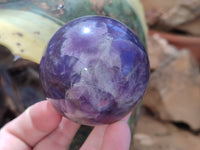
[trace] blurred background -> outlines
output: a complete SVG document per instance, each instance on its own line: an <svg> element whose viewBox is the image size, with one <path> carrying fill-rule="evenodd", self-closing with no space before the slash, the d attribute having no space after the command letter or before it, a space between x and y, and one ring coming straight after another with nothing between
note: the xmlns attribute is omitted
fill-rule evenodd
<svg viewBox="0 0 200 150"><path fill-rule="evenodd" d="M143 99L143 106L138 109L141 110L139 119L133 119L134 129L131 150L200 150L200 49L200 0L169 0L167 1L159 0L79 0L75 1L71 0L17 0L0 0L0 127L20 114L29 106L37 102L45 99L39 80L38 68L38 64L44 49L49 39L58 28L70 20L77 17L89 14L96 15L106 15L121 21L126 24L137 34L141 41L147 48L149 56L151 68L151 75L149 85ZM80 141L74 141L80 144L85 138L91 130L83 126L78 136ZM78 147L74 147L71 149L78 149ZM135 117L138 118L138 112ZM24 12L18 12L19 10Z"/></svg>

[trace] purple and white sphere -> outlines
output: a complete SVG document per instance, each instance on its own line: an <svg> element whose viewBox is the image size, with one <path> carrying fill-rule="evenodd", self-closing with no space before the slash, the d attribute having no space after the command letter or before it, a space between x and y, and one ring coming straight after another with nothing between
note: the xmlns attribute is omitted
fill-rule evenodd
<svg viewBox="0 0 200 150"><path fill-rule="evenodd" d="M78 123L87 125L110 124L123 118L141 99L146 89L149 78L149 62L147 54L143 46L136 35L125 25L117 21L107 17L99 16L85 16L71 21L58 30L51 39L43 56L40 63L40 77L43 88L47 98L62 115Z"/></svg>

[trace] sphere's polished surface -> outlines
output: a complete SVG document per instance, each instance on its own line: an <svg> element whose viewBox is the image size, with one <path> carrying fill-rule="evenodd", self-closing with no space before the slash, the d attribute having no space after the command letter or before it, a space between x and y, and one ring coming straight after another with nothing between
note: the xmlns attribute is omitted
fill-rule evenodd
<svg viewBox="0 0 200 150"><path fill-rule="evenodd" d="M149 78L149 62L147 54L143 46L135 34L123 24L110 18L99 16L86 16L74 20L68 23L58 30L52 38L49 43L40 64L40 78L45 93L48 99L52 102L56 109L66 117L81 124L92 125L112 123L119 120L127 114L142 97L146 89Z"/></svg>

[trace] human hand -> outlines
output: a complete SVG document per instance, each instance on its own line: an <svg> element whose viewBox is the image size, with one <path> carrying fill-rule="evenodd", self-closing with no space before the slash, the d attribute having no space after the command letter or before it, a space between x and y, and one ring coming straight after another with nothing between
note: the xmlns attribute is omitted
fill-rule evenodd
<svg viewBox="0 0 200 150"><path fill-rule="evenodd" d="M6 124L0 131L0 150L60 150L64 150L68 149L72 141L75 134L80 127L81 126L61 116L53 107L48 101L42 101L31 106L23 113L18 117L12 121ZM129 127L125 120L122 120L117 122L110 125L106 125L96 126L90 134L82 146L80 150L128 150L130 145L131 136Z"/></svg>

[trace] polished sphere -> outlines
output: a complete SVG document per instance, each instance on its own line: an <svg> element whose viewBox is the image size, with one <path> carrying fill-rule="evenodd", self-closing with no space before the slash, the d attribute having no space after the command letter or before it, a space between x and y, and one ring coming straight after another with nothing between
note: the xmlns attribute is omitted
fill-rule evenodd
<svg viewBox="0 0 200 150"><path fill-rule="evenodd" d="M98 16L85 16L71 21L58 30L51 39L44 54L40 63L40 77L43 88L47 98L61 114L70 119L81 124L89 125L108 124L119 120L127 114L136 104L142 97L146 89L149 78L149 62L147 54L143 46L137 37L128 27L121 23L108 17Z"/></svg>

